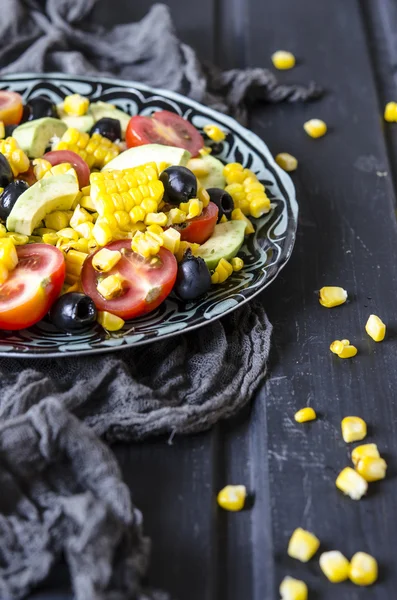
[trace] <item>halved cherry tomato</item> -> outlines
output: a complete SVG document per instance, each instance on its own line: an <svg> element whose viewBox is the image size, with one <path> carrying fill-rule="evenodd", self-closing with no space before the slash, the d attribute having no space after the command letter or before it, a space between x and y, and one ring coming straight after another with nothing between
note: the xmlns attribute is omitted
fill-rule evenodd
<svg viewBox="0 0 397 600"><path fill-rule="evenodd" d="M68 150L56 150L45 153L42 158L50 162L54 166L63 163L70 163L76 171L79 183L79 187L81 188L89 185L90 170L86 162L75 152Z"/></svg>
<svg viewBox="0 0 397 600"><path fill-rule="evenodd" d="M201 244L205 243L213 233L218 217L218 207L211 201L206 208L203 209L202 214L179 225L177 223L171 226L180 232L182 241Z"/></svg>
<svg viewBox="0 0 397 600"><path fill-rule="evenodd" d="M34 169L32 165L30 165L29 169L23 173L18 174L18 179L21 179L25 181L30 186L34 184L37 180L34 173Z"/></svg>
<svg viewBox="0 0 397 600"><path fill-rule="evenodd" d="M0 91L0 121L3 121L4 125L16 125L20 123L22 117L23 111L23 102L22 98L18 93L9 91Z"/></svg>
<svg viewBox="0 0 397 600"><path fill-rule="evenodd" d="M92 260L96 253L91 254L84 262L81 277L84 293L92 298L98 310L110 312L126 320L131 319L152 311L159 306L164 299L169 295L175 283L177 272L177 263L173 254L162 247L158 255L149 259L145 259L131 250L131 240L122 240L113 242L105 247L111 250L118 250L122 252L122 257L113 269L105 273L98 273L92 266ZM123 293L114 299L106 300L97 290L98 279L119 273L124 280Z"/></svg>
<svg viewBox="0 0 397 600"><path fill-rule="evenodd" d="M198 152L204 145L204 140L198 131L190 122L176 114L169 111L159 111L149 117L145 116L135 116L130 119L126 133L127 148L155 143L170 146L174 146L188 150L192 156L196 156Z"/></svg>
<svg viewBox="0 0 397 600"><path fill-rule="evenodd" d="M42 319L60 293L65 279L65 262L62 252L53 246L46 244L31 244L16 247L19 261L17 267L12 271L4 284L0 286L0 328L8 330L18 330L31 326Z"/></svg>

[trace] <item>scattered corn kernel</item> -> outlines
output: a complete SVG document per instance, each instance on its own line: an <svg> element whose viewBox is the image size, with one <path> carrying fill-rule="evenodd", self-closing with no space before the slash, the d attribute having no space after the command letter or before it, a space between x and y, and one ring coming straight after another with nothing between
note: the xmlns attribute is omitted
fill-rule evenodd
<svg viewBox="0 0 397 600"><path fill-rule="evenodd" d="M168 219L166 214L162 212L157 213L153 212L154 213L148 213L145 218L145 221L144 221L146 225L155 225L164 226L168 223L167 222Z"/></svg>
<svg viewBox="0 0 397 600"><path fill-rule="evenodd" d="M308 562L317 551L320 545L319 539L313 534L301 528L297 528L293 533L290 539L288 547L288 555L302 562Z"/></svg>
<svg viewBox="0 0 397 600"><path fill-rule="evenodd" d="M255 230L252 223L251 222L242 212L240 208L237 208L232 211L232 220L241 220L245 222L246 223L245 234L246 235L252 234Z"/></svg>
<svg viewBox="0 0 397 600"><path fill-rule="evenodd" d="M94 269L101 272L105 272L109 271L118 263L121 258L121 254L118 250L114 251L104 248L95 254L92 260L92 265Z"/></svg>
<svg viewBox="0 0 397 600"><path fill-rule="evenodd" d="M55 245L57 244L59 238L55 231L54 233L46 233L42 235L43 244L44 243L56 246Z"/></svg>
<svg viewBox="0 0 397 600"><path fill-rule="evenodd" d="M59 238L64 238L64 239L77 241L79 239L79 235L77 231L70 227L66 227L57 231L57 234Z"/></svg>
<svg viewBox="0 0 397 600"><path fill-rule="evenodd" d="M233 272L233 267L226 259L222 258L219 262L211 278L212 283L223 283Z"/></svg>
<svg viewBox="0 0 397 600"><path fill-rule="evenodd" d="M114 274L106 277L98 282L97 287L98 292L107 300L117 297L121 295L123 291L123 281L122 277L118 274Z"/></svg>
<svg viewBox="0 0 397 600"><path fill-rule="evenodd" d="M336 487L344 493L354 500L359 500L362 496L366 494L368 488L368 484L366 480L358 473L350 467L347 467L341 471L336 480Z"/></svg>
<svg viewBox="0 0 397 600"><path fill-rule="evenodd" d="M309 136L313 138L317 138L321 137L325 135L327 131L327 126L325 122L319 119L312 119L304 123L303 127L306 132Z"/></svg>
<svg viewBox="0 0 397 600"><path fill-rule="evenodd" d="M22 234L11 232L7 232L5 237L11 238L15 246L26 245L29 241L29 236Z"/></svg>
<svg viewBox="0 0 397 600"><path fill-rule="evenodd" d="M341 358L349 358L354 357L357 353L357 348L350 344L349 340L335 340L330 346L330 351L337 355Z"/></svg>
<svg viewBox="0 0 397 600"><path fill-rule="evenodd" d="M9 271L13 270L17 266L18 262L18 258L13 239L8 237L3 237L5 238L0 238L0 263Z"/></svg>
<svg viewBox="0 0 397 600"><path fill-rule="evenodd" d="M386 104L384 114L384 119L388 122L397 122L397 103L395 102L390 102Z"/></svg>
<svg viewBox="0 0 397 600"><path fill-rule="evenodd" d="M233 271L237 272L241 270L244 266L244 262L241 258L237 257L233 257L230 262L233 268Z"/></svg>
<svg viewBox="0 0 397 600"><path fill-rule="evenodd" d="M106 311L98 311L97 317L97 321L102 327L108 331L118 331L124 326L125 322L123 319L113 314Z"/></svg>
<svg viewBox="0 0 397 600"><path fill-rule="evenodd" d="M283 580L280 585L279 591L281 596L281 600L307 600L308 596L308 589L306 584L304 581L300 580L287 576Z"/></svg>
<svg viewBox="0 0 397 600"><path fill-rule="evenodd" d="M179 248L176 250L175 255L178 262L181 262L185 254L188 250L194 255L197 255L197 252L200 246L199 244L187 242L185 241L180 241Z"/></svg>
<svg viewBox="0 0 397 600"><path fill-rule="evenodd" d="M302 409L301 409L295 413L294 418L296 422L301 423L307 422L310 421L315 420L317 417L315 410L311 407L306 407Z"/></svg>
<svg viewBox="0 0 397 600"><path fill-rule="evenodd" d="M296 60L294 55L290 52L282 50L279 50L272 54L272 57L271 57L274 67L280 70L285 70L293 68L295 65Z"/></svg>
<svg viewBox="0 0 397 600"><path fill-rule="evenodd" d="M269 212L271 208L270 200L266 194L264 185L260 183L255 173L245 168L239 163L230 163L224 166L223 173L227 184L225 189L233 198L235 209L240 209L244 215L249 215L255 218L258 218Z"/></svg>
<svg viewBox="0 0 397 600"><path fill-rule="evenodd" d="M11 137L6 137L8 138L0 140L0 153L4 155L9 163L14 176L17 177L20 173L24 173L29 169L30 165L29 159L23 150L19 146L15 138Z"/></svg>
<svg viewBox="0 0 397 600"><path fill-rule="evenodd" d="M70 249L67 253L65 257L66 263L78 265L78 266L82 267L83 264L88 255L88 254L74 249Z"/></svg>
<svg viewBox="0 0 397 600"><path fill-rule="evenodd" d="M379 342L383 341L385 337L386 331L386 326L378 316L372 314L370 315L366 324L365 329L367 333L374 341Z"/></svg>
<svg viewBox="0 0 397 600"><path fill-rule="evenodd" d="M331 583L338 583L344 581L349 578L350 564L347 558L339 551L334 550L322 553L319 559L319 564L322 571Z"/></svg>
<svg viewBox="0 0 397 600"><path fill-rule="evenodd" d="M224 141L226 136L223 130L216 125L212 124L208 124L203 127L203 129L207 136L213 141L218 143Z"/></svg>
<svg viewBox="0 0 397 600"><path fill-rule="evenodd" d="M295 171L297 169L298 163L297 159L292 155L288 153L279 153L275 158L276 162L284 171L289 172Z"/></svg>
<svg viewBox="0 0 397 600"><path fill-rule="evenodd" d="M180 239L181 235L179 231L171 227L162 233L163 243L164 247L168 250L175 254L177 253L180 247Z"/></svg>
<svg viewBox="0 0 397 600"><path fill-rule="evenodd" d="M66 96L63 104L63 108L66 113L71 116L82 116L86 114L89 106L89 99L78 94L71 94L73 95Z"/></svg>
<svg viewBox="0 0 397 600"><path fill-rule="evenodd" d="M57 231L65 228L69 226L71 215L66 211L55 211L46 215L44 220L46 228L55 230Z"/></svg>
<svg viewBox="0 0 397 600"><path fill-rule="evenodd" d="M349 579L355 584L361 586L369 586L376 582L378 575L378 565L376 559L367 553L361 552L357 552L352 558L350 564L350 568Z"/></svg>
<svg viewBox="0 0 397 600"><path fill-rule="evenodd" d="M227 485L218 493L217 500L219 506L226 510L233 511L238 511L243 510L247 494L245 485Z"/></svg>
<svg viewBox="0 0 397 600"><path fill-rule="evenodd" d="M347 299L347 292L343 288L335 286L327 286L320 289L319 296L319 301L322 306L329 308L335 307L345 303Z"/></svg>
<svg viewBox="0 0 397 600"><path fill-rule="evenodd" d="M342 437L346 443L350 443L355 441L359 441L365 438L367 434L367 427L366 423L362 418L353 416L348 416L343 419L341 423Z"/></svg>
<svg viewBox="0 0 397 600"><path fill-rule="evenodd" d="M52 166L50 162L45 159L41 158L37 158L32 161L33 167L33 171L36 178L38 180L42 179L45 174L51 170Z"/></svg>
<svg viewBox="0 0 397 600"><path fill-rule="evenodd" d="M366 444L358 446L353 450L351 455L353 464L357 466L359 460L365 457L380 458L380 454L378 450L377 445L373 443L368 443L370 444Z"/></svg>
<svg viewBox="0 0 397 600"><path fill-rule="evenodd" d="M96 242L100 246L104 246L112 241L113 237L113 233L111 229L107 223L101 220L97 219L97 220L92 230L92 235Z"/></svg>
<svg viewBox="0 0 397 600"><path fill-rule="evenodd" d="M371 456L366 456L358 460L356 467L357 472L368 482L372 482L384 479L386 475L387 465L386 461L382 458L370 457Z"/></svg>

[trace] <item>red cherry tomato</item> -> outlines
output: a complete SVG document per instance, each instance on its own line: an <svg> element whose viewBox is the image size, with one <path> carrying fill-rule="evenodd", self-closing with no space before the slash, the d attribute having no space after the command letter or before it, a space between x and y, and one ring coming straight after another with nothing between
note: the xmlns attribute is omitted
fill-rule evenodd
<svg viewBox="0 0 397 600"><path fill-rule="evenodd" d="M42 158L48 161L54 166L63 163L70 163L76 171L79 183L79 187L81 188L89 185L90 174L90 170L86 162L75 152L68 150L56 150L45 153Z"/></svg>
<svg viewBox="0 0 397 600"><path fill-rule="evenodd" d="M201 244L205 243L213 233L218 217L218 207L212 202L210 202L207 207L204 208L201 215L189 220L184 223L179 225L175 224L172 227L180 231L182 241Z"/></svg>
<svg viewBox="0 0 397 600"><path fill-rule="evenodd" d="M65 262L62 252L53 246L46 244L31 244L23 246L16 247L19 261L17 267L12 271L4 284L0 285L0 328L8 330L17 330L26 328L36 323L42 319L61 292L65 277Z"/></svg>
<svg viewBox="0 0 397 600"><path fill-rule="evenodd" d="M175 283L177 272L177 263L173 254L168 250L161 248L158 256L146 260L131 250L131 240L122 240L113 242L105 247L111 250L118 250L122 252L122 257L113 269L105 273L99 273L92 267L92 260L96 253L91 254L84 262L81 277L84 293L92 298L98 310L110 312L126 320L131 319L152 311L159 306L164 299L169 295ZM124 280L124 291L120 296L107 300L97 291L98 279L114 274L120 274Z"/></svg>
<svg viewBox="0 0 397 600"><path fill-rule="evenodd" d="M22 97L18 93L7 91L0 91L0 121L3 121L4 125L16 125L20 123L22 117L23 111L23 104Z"/></svg>
<svg viewBox="0 0 397 600"><path fill-rule="evenodd" d="M204 141L202 137L195 127L188 121L176 114L169 111L159 111L149 117L145 116L135 116L130 119L126 133L127 148L155 143L170 146L174 146L188 150L192 156L196 156L198 152L204 145Z"/></svg>

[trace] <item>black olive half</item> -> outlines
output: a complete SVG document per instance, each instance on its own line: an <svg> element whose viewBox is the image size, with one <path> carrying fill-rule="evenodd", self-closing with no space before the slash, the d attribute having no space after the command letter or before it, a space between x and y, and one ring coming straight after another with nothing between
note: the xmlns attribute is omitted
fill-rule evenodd
<svg viewBox="0 0 397 600"><path fill-rule="evenodd" d="M51 100L44 96L38 96L33 98L28 101L26 111L30 111L27 118L28 121L34 120L46 117L58 118L56 106Z"/></svg>
<svg viewBox="0 0 397 600"><path fill-rule="evenodd" d="M25 181L21 180L15 180L6 186L3 192L0 197L0 219L6 220L14 206L19 197L27 190L29 186Z"/></svg>
<svg viewBox="0 0 397 600"><path fill-rule="evenodd" d="M13 178L13 175L11 167L8 161L4 155L0 153L0 187L5 188L8 184L12 182Z"/></svg>
<svg viewBox="0 0 397 600"><path fill-rule="evenodd" d="M113 142L117 141L122 139L121 132L121 128L120 121L117 119L105 117L96 122L91 129L90 134L97 133Z"/></svg>
<svg viewBox="0 0 397 600"><path fill-rule="evenodd" d="M215 203L218 207L219 210L218 215L218 222L220 221L223 215L225 215L227 219L231 218L232 211L234 210L234 203L233 199L229 193L222 189L218 188L208 188L207 191L210 197L211 202Z"/></svg>
<svg viewBox="0 0 397 600"><path fill-rule="evenodd" d="M183 300L193 300L208 292L211 286L211 275L205 262L202 258L193 256L191 253L186 253L185 256L178 266L178 272L174 290L179 297Z"/></svg>
<svg viewBox="0 0 397 600"><path fill-rule="evenodd" d="M60 330L70 333L74 333L79 332L91 326L95 323L97 315L97 311L93 300L88 296L82 293L74 292L70 292L59 297L52 307L49 314L51 322Z"/></svg>
<svg viewBox="0 0 397 600"><path fill-rule="evenodd" d="M171 166L162 171L160 178L164 186L164 201L178 206L181 202L187 202L188 200L197 196L197 180L195 175L188 168L181 166Z"/></svg>

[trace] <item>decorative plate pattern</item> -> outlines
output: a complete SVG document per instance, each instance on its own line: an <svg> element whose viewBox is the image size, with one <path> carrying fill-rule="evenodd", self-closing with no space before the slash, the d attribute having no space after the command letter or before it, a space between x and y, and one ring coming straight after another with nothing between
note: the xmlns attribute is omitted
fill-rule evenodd
<svg viewBox="0 0 397 600"><path fill-rule="evenodd" d="M240 162L255 172L265 186L273 206L271 213L256 221L256 233L250 236L239 254L246 264L243 270L234 274L222 285L213 287L205 298L186 304L171 295L155 312L126 323L124 329L116 334L107 334L99 325L83 335L71 335L60 333L46 320L28 329L16 332L0 331L0 356L41 357L53 357L61 355L93 354L143 344L191 330L207 324L233 310L252 298L272 282L290 257L295 240L298 211L294 187L288 175L277 166L264 142L257 136L230 118L178 94L164 90L155 89L136 83L103 78L66 76L61 74L31 75L18 74L0 79L0 89L8 89L20 93L25 100L40 95L45 95L57 103L70 93L79 93L93 100L111 102L132 115L138 114L149 115L156 110L168 110L176 112L200 129L209 122L217 124L228 134L217 156L225 162Z"/></svg>

